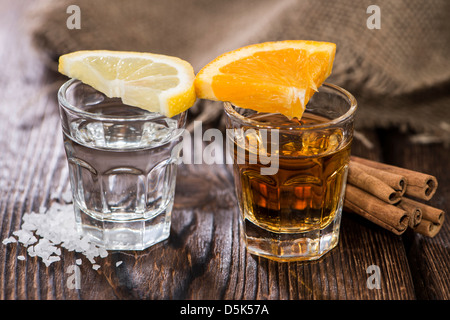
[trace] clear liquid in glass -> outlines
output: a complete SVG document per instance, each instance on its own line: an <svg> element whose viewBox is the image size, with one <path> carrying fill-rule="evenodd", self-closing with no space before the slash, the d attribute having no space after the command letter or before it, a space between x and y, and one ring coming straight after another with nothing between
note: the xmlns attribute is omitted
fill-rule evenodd
<svg viewBox="0 0 450 320"><path fill-rule="evenodd" d="M178 157L181 148L177 120L163 117L156 118L152 120L98 121L86 118L72 120L69 124L69 132L64 132L64 144L69 166L69 171L72 188L76 219L81 232L100 245L113 250L128 249L141 250L163 240L168 238L170 231L170 223L174 192ZM146 111L118 103L106 106L101 105L84 108L90 113L119 116L124 119L142 114Z"/></svg>

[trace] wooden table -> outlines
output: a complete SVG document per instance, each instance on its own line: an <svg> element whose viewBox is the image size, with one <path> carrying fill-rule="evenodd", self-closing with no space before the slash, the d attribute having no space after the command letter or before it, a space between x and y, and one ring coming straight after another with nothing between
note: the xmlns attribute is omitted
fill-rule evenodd
<svg viewBox="0 0 450 320"><path fill-rule="evenodd" d="M239 238L238 211L231 174L225 165L183 165L179 171L170 240L143 251L115 251L97 262L102 266L97 270L81 255L62 250L62 260L47 267L36 257L28 256L25 248L17 244L0 245L0 300L105 299L272 299L276 300L305 299L323 300L346 299L430 299L445 300L450 298L450 259L449 252L450 224L448 219L436 238L428 238L410 232L397 236L351 213L343 212L341 238L337 247L317 262L305 263L280 263L249 255ZM52 195L68 187L66 160L63 147L55 92L62 79L49 72L33 50L26 32L22 27L27 17L22 14L23 0L19 6L2 1L0 13L0 59L2 66L0 83L0 240L10 236L13 231L20 229L23 214L51 204ZM449 212L450 174L448 168L450 161L450 149L437 142L425 145L411 143L409 135L393 130L368 130L361 133L373 144L372 149L357 138L352 149L353 154L432 174L439 178L439 189L429 204ZM67 285L69 266L75 265L76 259L82 259L80 289L70 289ZM367 287L368 269L372 264L380 267L381 289L371 289ZM20 255L25 256L25 260L17 260ZM115 266L117 261L124 261L120 266Z"/></svg>

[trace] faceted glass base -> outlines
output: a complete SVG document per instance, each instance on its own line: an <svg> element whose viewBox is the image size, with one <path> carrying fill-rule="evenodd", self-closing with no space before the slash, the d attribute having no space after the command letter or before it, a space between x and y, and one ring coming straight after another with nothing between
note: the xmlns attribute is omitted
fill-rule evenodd
<svg viewBox="0 0 450 320"><path fill-rule="evenodd" d="M280 262L317 260L336 246L339 240L339 231L341 215L341 209L336 214L335 219L323 229L318 229L300 233L276 233L262 228L247 220L241 222L241 236L244 240L249 253Z"/></svg>
<svg viewBox="0 0 450 320"><path fill-rule="evenodd" d="M167 239L170 235L171 217L171 205L147 219L121 220L100 220L93 217L88 213L79 209L75 204L75 214L78 232L84 236L87 236L91 242L108 250L143 250L157 243Z"/></svg>

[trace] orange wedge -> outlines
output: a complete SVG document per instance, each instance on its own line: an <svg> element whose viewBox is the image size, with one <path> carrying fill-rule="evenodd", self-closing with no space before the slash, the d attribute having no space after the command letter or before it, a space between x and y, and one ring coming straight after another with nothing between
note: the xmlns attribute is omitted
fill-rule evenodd
<svg viewBox="0 0 450 320"><path fill-rule="evenodd" d="M309 100L331 73L335 55L336 47L335 43L312 41L291 40L287 41L268 42L247 46L221 55L201 69L196 76L194 83L197 97L203 99L230 102L237 106L262 112L280 113L290 118L296 117L300 119Z"/></svg>

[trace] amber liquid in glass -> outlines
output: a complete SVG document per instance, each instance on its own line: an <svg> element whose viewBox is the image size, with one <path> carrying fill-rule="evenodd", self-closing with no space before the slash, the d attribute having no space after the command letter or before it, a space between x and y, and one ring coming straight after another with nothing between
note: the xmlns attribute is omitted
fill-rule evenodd
<svg viewBox="0 0 450 320"><path fill-rule="evenodd" d="M277 153L279 157L279 165L278 172L273 175L261 175L261 169L264 165L259 162L252 163L248 160L254 150L261 150L262 146L255 146L260 137L254 137L254 131L244 135L244 139L235 140L234 156L235 164L236 186L240 204L246 223L251 223L273 233L300 233L323 228L334 220L344 188L350 152L351 140L344 143L343 131L339 128L325 129L279 131L279 142L277 146L271 145L271 139L267 138L266 149L273 154ZM330 120L313 114L305 113L300 121L296 119L290 120L279 114L256 114L249 117L260 122L267 122L273 126L282 125L300 126L323 123ZM245 153L245 160L241 157Z"/></svg>

